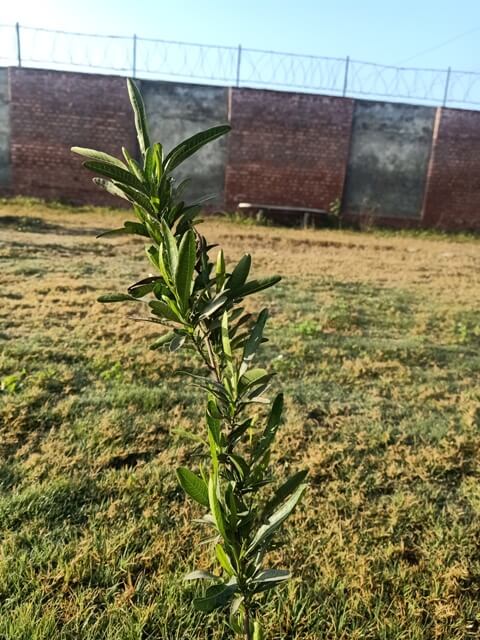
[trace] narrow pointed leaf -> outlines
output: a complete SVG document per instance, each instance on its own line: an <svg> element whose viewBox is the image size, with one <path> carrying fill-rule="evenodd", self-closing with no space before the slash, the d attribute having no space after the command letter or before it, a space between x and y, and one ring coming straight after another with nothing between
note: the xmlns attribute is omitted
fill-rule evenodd
<svg viewBox="0 0 480 640"><path fill-rule="evenodd" d="M122 152L124 156L128 166L131 172L142 182L144 182L145 178L143 171L135 159L133 158L125 147L122 147Z"/></svg>
<svg viewBox="0 0 480 640"><path fill-rule="evenodd" d="M268 517L284 500L296 490L299 485L303 483L308 474L308 470L302 470L292 476L276 490L275 494L271 500L267 502L263 511L264 517Z"/></svg>
<svg viewBox="0 0 480 640"><path fill-rule="evenodd" d="M262 341L265 324L268 317L268 309L263 309L260 313L248 339L246 341L244 345L243 359L243 363L247 364L251 362Z"/></svg>
<svg viewBox="0 0 480 640"><path fill-rule="evenodd" d="M160 348L171 341L174 338L175 334L174 332L168 332L162 336L149 346L150 351L151 350L155 350Z"/></svg>
<svg viewBox="0 0 480 640"><path fill-rule="evenodd" d="M281 276L273 276L273 277L250 281L238 290L232 293L232 297L241 298L261 291L273 286L281 280Z"/></svg>
<svg viewBox="0 0 480 640"><path fill-rule="evenodd" d="M155 316L176 322L180 322L181 320L168 304L163 301L158 301L154 300L148 303Z"/></svg>
<svg viewBox="0 0 480 640"><path fill-rule="evenodd" d="M140 149L143 156L150 145L146 115L144 103L141 95L135 83L130 78L127 81L128 92L131 104L134 112L136 130Z"/></svg>
<svg viewBox="0 0 480 640"><path fill-rule="evenodd" d="M234 575L234 570L230 561L222 545L217 543L215 550L216 556L220 564L225 571L230 576Z"/></svg>
<svg viewBox="0 0 480 640"><path fill-rule="evenodd" d="M178 260L179 256L178 249L175 238L172 233L167 224L162 219L162 232L163 240L162 253L165 259L166 257L166 267L171 279L174 280L176 271L178 266Z"/></svg>
<svg viewBox="0 0 480 640"><path fill-rule="evenodd" d="M216 265L216 288L217 294L222 289L225 282L226 275L225 268L225 263L224 254L222 249L220 249L217 256Z"/></svg>
<svg viewBox="0 0 480 640"><path fill-rule="evenodd" d="M217 489L217 483L213 475L211 475L209 480L208 491L209 505L217 528L222 537L227 541L227 537L224 519L223 512L216 493Z"/></svg>
<svg viewBox="0 0 480 640"><path fill-rule="evenodd" d="M200 320L209 317L221 309L225 304L228 300L228 295L224 292L217 296L212 300L203 308L199 317Z"/></svg>
<svg viewBox="0 0 480 640"><path fill-rule="evenodd" d="M178 294L184 310L187 309L192 287L192 282L196 259L196 252L195 237L193 232L190 228L184 235L180 244L178 262L175 277L175 281Z"/></svg>
<svg viewBox="0 0 480 640"><path fill-rule="evenodd" d="M73 146L71 149L71 151L82 156L94 161L98 161L116 166L122 169L127 170L127 166L120 160L104 152L86 148Z"/></svg>
<svg viewBox="0 0 480 640"><path fill-rule="evenodd" d="M183 581L200 580L212 580L217 581L220 579L212 573L202 570L196 570L191 572L184 576Z"/></svg>
<svg viewBox="0 0 480 640"><path fill-rule="evenodd" d="M208 588L204 598L193 599L193 604L196 609L205 613L210 613L216 609L225 607L230 602L237 590L237 585L225 585L215 585Z"/></svg>
<svg viewBox="0 0 480 640"><path fill-rule="evenodd" d="M151 292L152 292L157 284L162 282L162 278L155 276L150 276L139 281L135 283L128 288L128 293L137 298L142 297Z"/></svg>
<svg viewBox="0 0 480 640"><path fill-rule="evenodd" d="M236 295L238 290L242 288L245 283L251 268L251 257L249 254L245 254L240 260L234 269L228 280L228 287L232 292L232 294Z"/></svg>
<svg viewBox="0 0 480 640"><path fill-rule="evenodd" d="M115 179L113 182L114 186L122 191L130 202L138 205L146 211L151 214L157 213L153 205L149 197L142 191L129 185L123 184Z"/></svg>
<svg viewBox="0 0 480 640"><path fill-rule="evenodd" d="M265 453L272 443L280 423L283 410L283 394L278 394L273 402L267 424L261 437L255 448L252 459L257 460Z"/></svg>
<svg viewBox="0 0 480 640"><path fill-rule="evenodd" d="M139 191L144 192L144 185L131 173L127 170L111 164L94 160L84 162L84 166L89 169L119 183L130 186Z"/></svg>
<svg viewBox="0 0 480 640"><path fill-rule="evenodd" d="M128 301L133 301L138 302L137 299L127 294L115 293L111 294L107 294L103 295L98 298L98 302L106 303L110 303Z"/></svg>
<svg viewBox="0 0 480 640"><path fill-rule="evenodd" d="M220 125L196 134L181 143L169 152L164 162L165 170L171 172L180 164L206 144L228 133L231 127L228 125Z"/></svg>
<svg viewBox="0 0 480 640"><path fill-rule="evenodd" d="M118 187L111 181L104 178L94 177L92 180L94 183L102 188L112 195L119 197L126 200L130 200L129 199L123 190Z"/></svg>
<svg viewBox="0 0 480 640"><path fill-rule="evenodd" d="M255 385L263 384L268 381L272 378L274 374L269 374L265 369L259 368L253 368L255 369L250 369L245 373L241 377L239 381L239 388L240 392L244 392L247 389Z"/></svg>
<svg viewBox="0 0 480 640"><path fill-rule="evenodd" d="M300 499L307 486L306 484L301 484L285 503L267 519L267 523L261 526L258 530L248 550L250 554L264 544L267 540L271 538L281 525L291 513Z"/></svg>
<svg viewBox="0 0 480 640"><path fill-rule="evenodd" d="M146 237L150 237L144 225L143 224L131 221L126 221L123 227L117 229L109 230L103 232L96 236L97 238L104 237L108 237L122 235L138 235Z"/></svg>
<svg viewBox="0 0 480 640"><path fill-rule="evenodd" d="M253 582L275 582L287 580L291 578L291 573L287 570L267 569L262 571L254 578Z"/></svg>

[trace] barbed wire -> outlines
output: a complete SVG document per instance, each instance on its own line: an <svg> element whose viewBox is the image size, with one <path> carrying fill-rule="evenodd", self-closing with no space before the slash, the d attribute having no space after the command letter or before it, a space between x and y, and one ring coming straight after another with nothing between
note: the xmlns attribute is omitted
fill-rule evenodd
<svg viewBox="0 0 480 640"><path fill-rule="evenodd" d="M326 57L237 47L221 46L131 36L90 34L21 26L0 24L0 64L67 70L106 72L150 79L174 79L239 86L272 88L376 99L401 100L417 104L440 105L476 109L480 108L480 73L455 70L392 66L344 58Z"/></svg>

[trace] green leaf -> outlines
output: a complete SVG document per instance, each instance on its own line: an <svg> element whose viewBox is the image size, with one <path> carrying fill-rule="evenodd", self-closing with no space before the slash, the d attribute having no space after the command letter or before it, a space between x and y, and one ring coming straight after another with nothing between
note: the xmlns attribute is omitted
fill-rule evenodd
<svg viewBox="0 0 480 640"><path fill-rule="evenodd" d="M253 280L247 283L240 289L235 292L232 292L232 297L237 298L241 298L261 291L273 286L281 280L281 276L274 276L258 280Z"/></svg>
<svg viewBox="0 0 480 640"><path fill-rule="evenodd" d="M222 537L226 540L228 539L227 537L224 518L222 508L219 502L217 495L217 483L216 479L214 475L210 475L208 490L209 505L217 528Z"/></svg>
<svg viewBox="0 0 480 640"><path fill-rule="evenodd" d="M205 507L209 507L209 494L207 486L204 480L196 475L188 469L184 467L179 467L176 472L179 483L185 492L198 503Z"/></svg>
<svg viewBox="0 0 480 640"><path fill-rule="evenodd" d="M287 580L291 578L291 573L287 570L267 569L261 571L253 580L253 582L275 582Z"/></svg>
<svg viewBox="0 0 480 640"><path fill-rule="evenodd" d="M143 224L131 221L126 221L123 227L111 230L108 230L96 236L97 238L104 237L108 237L122 235L138 235L146 237L150 237L144 225Z"/></svg>
<svg viewBox="0 0 480 640"><path fill-rule="evenodd" d="M232 565L222 545L217 543L215 550L216 556L220 564L225 571L230 576L234 575L234 570Z"/></svg>
<svg viewBox="0 0 480 640"><path fill-rule="evenodd" d="M127 169L126 165L120 160L104 152L94 150L86 148L73 146L70 150L73 152L89 159L90 160L97 161L113 165L124 170L128 170Z"/></svg>
<svg viewBox="0 0 480 640"><path fill-rule="evenodd" d="M175 334L175 336L171 342L170 345L169 349L171 353L175 352L181 348L185 342L186 340L186 336L184 335Z"/></svg>
<svg viewBox="0 0 480 640"><path fill-rule="evenodd" d="M132 173L143 183L145 179L145 176L141 168L135 159L133 158L125 147L122 147L122 152L129 168Z"/></svg>
<svg viewBox="0 0 480 640"><path fill-rule="evenodd" d="M162 219L162 237L163 235L162 254L164 257L166 269L172 281L174 281L176 271L177 271L179 255L178 249L175 238L172 233L167 224Z"/></svg>
<svg viewBox="0 0 480 640"><path fill-rule="evenodd" d="M151 214L155 214L156 212L155 208L152 203L149 197L143 192L137 189L114 180L113 182L114 186L124 192L126 196L129 201L138 205L146 211Z"/></svg>
<svg viewBox="0 0 480 640"><path fill-rule="evenodd" d="M267 424L261 437L255 448L253 455L253 460L255 461L259 459L272 443L279 426L283 410L283 394L278 394L273 402Z"/></svg>
<svg viewBox="0 0 480 640"><path fill-rule="evenodd" d="M143 192L145 191L144 185L131 173L127 170L107 163L92 160L84 162L84 166L89 169L121 184L130 186L138 191Z"/></svg>
<svg viewBox="0 0 480 640"><path fill-rule="evenodd" d="M123 190L118 187L111 181L104 178L94 177L92 180L94 183L102 188L112 195L119 197L126 200L130 200L129 199Z"/></svg>
<svg viewBox="0 0 480 640"><path fill-rule="evenodd" d="M275 495L266 504L263 511L263 516L267 517L290 495L296 490L299 485L303 483L308 474L308 470L302 470L292 476L276 490Z"/></svg>
<svg viewBox="0 0 480 640"><path fill-rule="evenodd" d="M197 580L213 580L218 581L219 577L209 572L202 570L196 570L191 572L184 576L183 581Z"/></svg>
<svg viewBox="0 0 480 640"><path fill-rule="evenodd" d="M210 613L216 609L225 607L231 600L238 588L236 584L229 585L220 584L222 585L213 585L207 589L205 597L196 599L193 600L193 604L196 609L205 613Z"/></svg>
<svg viewBox="0 0 480 640"><path fill-rule="evenodd" d="M174 332L168 332L159 338L153 343L149 346L150 351L151 350L155 350L160 348L169 342L174 338L175 334Z"/></svg>
<svg viewBox="0 0 480 640"><path fill-rule="evenodd" d="M163 151L161 143L155 143L154 145L148 148L145 157L145 173L150 184L153 187L157 185L162 175L162 167Z"/></svg>
<svg viewBox="0 0 480 640"><path fill-rule="evenodd" d="M163 301L154 300L149 302L149 305L151 309L153 314L161 318L172 321L177 322L181 322L181 318L176 314L169 304Z"/></svg>
<svg viewBox="0 0 480 640"><path fill-rule="evenodd" d="M228 280L228 287L234 296L239 288L240 290L245 283L247 278L250 271L251 263L251 257L249 254L245 254L240 260L234 269Z"/></svg>
<svg viewBox="0 0 480 640"><path fill-rule="evenodd" d="M291 513L300 499L307 486L306 484L301 484L283 505L268 518L267 523L261 526L258 530L248 549L248 553L252 553L264 544L272 536Z"/></svg>
<svg viewBox="0 0 480 640"><path fill-rule="evenodd" d="M239 390L242 394L246 390L254 385L264 384L266 382L271 379L274 374L269 374L266 369L259 368L255 368L249 370L240 377L239 384Z"/></svg>
<svg viewBox="0 0 480 640"><path fill-rule="evenodd" d="M156 245L152 245L150 246L145 248L146 253L149 260L154 267L155 269L160 270L159 251L158 247L154 246Z"/></svg>
<svg viewBox="0 0 480 640"><path fill-rule="evenodd" d="M220 125L196 134L185 140L169 152L164 163L165 171L171 172L180 164L206 144L226 134L232 128L228 125Z"/></svg>
<svg viewBox="0 0 480 640"><path fill-rule="evenodd" d="M223 307L228 300L228 295L224 292L223 292L212 300L207 303L200 313L199 320L206 318L211 316Z"/></svg>
<svg viewBox="0 0 480 640"><path fill-rule="evenodd" d="M153 291L157 284L162 282L162 278L155 276L150 276L139 281L135 283L128 288L128 293L136 298L140 298L144 296Z"/></svg>
<svg viewBox="0 0 480 640"><path fill-rule="evenodd" d="M193 280L192 281L196 260L196 246L194 233L191 229L184 234L179 249L178 265L175 274L175 282L179 298L184 312L187 310L192 288Z"/></svg>
<svg viewBox="0 0 480 640"><path fill-rule="evenodd" d="M243 373L247 366L253 359L258 348L262 342L263 336L263 332L268 315L268 309L263 309L260 313L248 339L246 341L244 345L243 358L241 373Z"/></svg>
<svg viewBox="0 0 480 640"><path fill-rule="evenodd" d="M138 141L142 156L150 145L145 108L141 94L133 80L127 79L128 92L130 100L134 113Z"/></svg>
<svg viewBox="0 0 480 640"><path fill-rule="evenodd" d="M217 255L216 264L216 289L217 293L221 291L225 282L226 276L226 272L224 254L222 249L220 249Z"/></svg>
<svg viewBox="0 0 480 640"><path fill-rule="evenodd" d="M103 303L110 303L128 301L133 301L138 302L137 299L127 294L114 293L112 294L106 294L99 297L96 301Z"/></svg>
<svg viewBox="0 0 480 640"><path fill-rule="evenodd" d="M225 363L228 376L223 378L223 383L231 385L231 391L236 395L237 385L237 373L234 364L233 357L229 335L228 316L227 310L225 311L222 317L221 326L221 333L223 356Z"/></svg>
<svg viewBox="0 0 480 640"><path fill-rule="evenodd" d="M254 621L254 623L253 640L264 640L264 636L263 631L259 622L258 621Z"/></svg>

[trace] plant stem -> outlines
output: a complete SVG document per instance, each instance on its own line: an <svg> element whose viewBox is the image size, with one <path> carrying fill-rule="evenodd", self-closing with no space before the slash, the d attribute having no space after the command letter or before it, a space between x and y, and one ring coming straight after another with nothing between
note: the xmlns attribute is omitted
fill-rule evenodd
<svg viewBox="0 0 480 640"><path fill-rule="evenodd" d="M251 640L250 625L250 612L249 605L246 601L244 604L245 613L244 622L244 626L245 640Z"/></svg>

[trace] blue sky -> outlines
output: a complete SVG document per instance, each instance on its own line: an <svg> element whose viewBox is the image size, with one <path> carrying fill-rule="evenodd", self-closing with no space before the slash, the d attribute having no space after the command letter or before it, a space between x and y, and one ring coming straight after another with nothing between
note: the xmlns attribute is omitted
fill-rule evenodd
<svg viewBox="0 0 480 640"><path fill-rule="evenodd" d="M143 0L128 3L124 0L85 0L73 2L57 0L16 0L12 2L3 2L0 11L0 24L19 22L24 25L101 33L130 35L134 32L142 36L216 44L233 45L318 55L343 57L347 54L356 59L395 65L444 68L480 71L480 0L238 0L231 2L216 0L172 0L168 2ZM464 33L444 46L439 45Z"/></svg>

